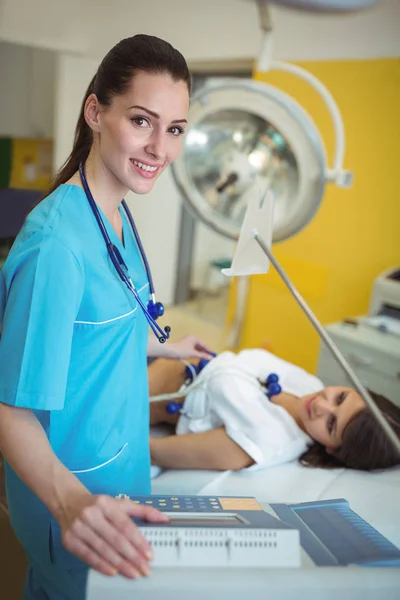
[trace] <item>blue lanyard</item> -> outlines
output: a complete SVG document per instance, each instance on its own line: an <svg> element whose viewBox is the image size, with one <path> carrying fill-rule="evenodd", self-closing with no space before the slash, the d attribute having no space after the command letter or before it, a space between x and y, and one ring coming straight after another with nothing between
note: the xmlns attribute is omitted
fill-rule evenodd
<svg viewBox="0 0 400 600"><path fill-rule="evenodd" d="M124 200L122 200L122 205L128 219L134 235L146 272L150 290L150 299L146 307L139 295L133 283L128 274L128 269L117 247L112 243L102 219L96 203L90 190L84 171L84 165L81 163L79 167L80 176L84 190L105 242L109 256L121 280L133 295L135 299L141 308L153 332L161 344L164 343L170 336L170 327L166 326L164 330L156 323L156 319L164 313L164 308L162 304L155 301L155 295L153 282L150 269L144 249L131 213Z"/></svg>

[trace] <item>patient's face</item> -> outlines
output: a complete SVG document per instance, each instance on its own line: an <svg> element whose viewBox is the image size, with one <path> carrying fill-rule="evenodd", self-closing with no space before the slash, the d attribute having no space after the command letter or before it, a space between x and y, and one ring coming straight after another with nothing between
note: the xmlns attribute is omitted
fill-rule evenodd
<svg viewBox="0 0 400 600"><path fill-rule="evenodd" d="M315 440L323 445L328 449L334 450L340 447L342 442L342 433L351 419L359 412L365 408L365 403L361 396L351 388L339 387L329 387L319 392L305 396L300 399L299 416L302 425L307 434Z"/></svg>

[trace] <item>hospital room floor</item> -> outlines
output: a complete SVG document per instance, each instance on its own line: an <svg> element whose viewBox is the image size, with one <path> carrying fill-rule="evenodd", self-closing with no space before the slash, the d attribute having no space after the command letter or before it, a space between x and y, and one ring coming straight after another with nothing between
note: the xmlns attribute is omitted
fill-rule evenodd
<svg viewBox="0 0 400 600"><path fill-rule="evenodd" d="M215 352L219 352L224 348L226 337L224 326L227 301L225 294L206 297L200 302L195 300L185 305L167 307L165 323L170 325L172 330L172 339L178 339L190 333L196 335L210 345ZM23 551L15 537L9 523L5 497L3 463L0 454L0 598L6 600L21 600L27 564Z"/></svg>

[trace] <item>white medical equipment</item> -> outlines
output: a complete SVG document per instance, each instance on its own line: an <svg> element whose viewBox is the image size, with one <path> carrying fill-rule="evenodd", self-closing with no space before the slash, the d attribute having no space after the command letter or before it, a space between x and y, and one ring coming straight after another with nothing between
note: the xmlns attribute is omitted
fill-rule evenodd
<svg viewBox="0 0 400 600"><path fill-rule="evenodd" d="M374 283L370 299L369 314L331 324L326 327L327 331L353 368L365 387L383 395L390 399L394 403L400 406L400 267L391 267L377 277ZM332 358L326 347L322 346L319 355L317 375L323 380L326 385L350 385L349 380Z"/></svg>
<svg viewBox="0 0 400 600"><path fill-rule="evenodd" d="M400 267L396 266L387 270L377 277L374 283L369 308L369 315L361 319L364 324L378 329L383 332L391 333L397 337L400 344ZM400 378L400 369L397 376Z"/></svg>
<svg viewBox="0 0 400 600"><path fill-rule="evenodd" d="M153 545L162 565L153 570L151 577L132 582L122 577L110 578L93 571L89 574L87 600L105 600L111 597L119 600L130 599L134 594L143 600L161 597L176 600L187 598L236 599L247 597L252 599L293 600L304 596L313 600L318 600L322 597L333 600L340 594L341 600L371 599L383 594L387 600L397 600L400 570L393 567L400 563L400 551L354 511L352 504L342 498L332 499L331 495L320 501L297 501L293 504L277 502L257 504L263 511L252 505L255 498L231 496L227 493L207 495L199 491L197 495L168 494L131 498L136 502L144 504L150 501L153 506L167 512L176 520L166 526L148 525L144 530L153 530ZM298 530L281 531L287 538L275 537L272 530L256 528L248 532L236 526L235 536L231 536L233 526L217 524L218 517L244 517L253 521L265 511L265 518L271 520L274 527L274 516ZM265 568L278 559L288 561L298 560L300 550L301 568ZM268 486L262 471L255 475L263 492ZM255 568L262 553L266 558L261 567ZM241 562L233 569L233 562L240 557ZM286 465L282 470L286 470L300 465ZM300 531L301 549L296 544ZM221 482L214 487L222 489L225 485ZM187 525L193 517L197 523ZM214 525L206 520L215 518ZM293 480L293 474L285 480ZM200 523L203 514L204 526ZM179 522L183 515L185 522Z"/></svg>
<svg viewBox="0 0 400 600"><path fill-rule="evenodd" d="M369 311L369 315L385 316L398 321L400 326L400 265L386 270L380 275L375 280L371 297Z"/></svg>
<svg viewBox="0 0 400 600"><path fill-rule="evenodd" d="M376 393L381 394L400 407L400 333L392 333L388 326L382 329L381 317L360 317L330 324L326 326L326 331L344 356L364 386ZM323 381L326 386L336 385L351 386L351 382L344 372L338 365L325 345L321 344L318 360L317 377Z"/></svg>
<svg viewBox="0 0 400 600"><path fill-rule="evenodd" d="M154 567L206 567L210 568L227 567L231 568L246 567L299 567L301 562L299 529L282 521L272 511L266 512L254 497L238 497L156 496L130 496L134 503L151 506L169 515L170 521L166 526L135 519L137 525L151 544L154 551Z"/></svg>

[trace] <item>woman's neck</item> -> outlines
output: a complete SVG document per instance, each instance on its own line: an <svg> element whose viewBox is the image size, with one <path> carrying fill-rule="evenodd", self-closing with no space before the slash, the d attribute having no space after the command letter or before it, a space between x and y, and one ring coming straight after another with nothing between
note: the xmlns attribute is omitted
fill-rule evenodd
<svg viewBox="0 0 400 600"><path fill-rule="evenodd" d="M304 429L300 420L298 412L299 404L299 398L296 396L282 392L276 396L272 396L270 401L280 406L286 410L292 417L296 422L297 425L302 429Z"/></svg>
<svg viewBox="0 0 400 600"><path fill-rule="evenodd" d="M85 165L85 174L91 193L97 204L113 226L116 221L119 222L120 217L118 208L128 190L122 186L118 180L103 163L100 158L94 147L92 147ZM83 188L79 172L77 172L67 183L73 184Z"/></svg>

